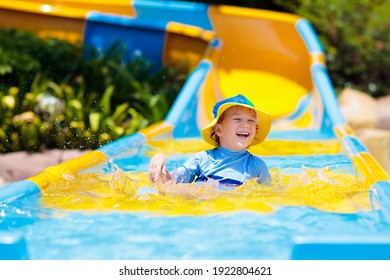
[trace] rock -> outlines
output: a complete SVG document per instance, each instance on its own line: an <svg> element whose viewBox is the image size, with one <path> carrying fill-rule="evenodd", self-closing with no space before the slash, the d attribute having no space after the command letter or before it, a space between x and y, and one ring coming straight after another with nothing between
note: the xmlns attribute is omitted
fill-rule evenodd
<svg viewBox="0 0 390 280"><path fill-rule="evenodd" d="M377 161L378 161L388 174L390 174L390 131L381 129L363 128L365 129L360 129L355 131L358 137L363 143L368 150Z"/></svg>
<svg viewBox="0 0 390 280"><path fill-rule="evenodd" d="M0 178L0 188L3 186L7 185L9 183L7 182L1 177Z"/></svg>
<svg viewBox="0 0 390 280"><path fill-rule="evenodd" d="M351 127L351 128L355 130L361 128L374 128L378 127L379 122L378 105L376 100L371 96L363 92L354 89L346 88L339 94L338 100L340 105L340 109L342 113Z"/></svg>
<svg viewBox="0 0 390 280"><path fill-rule="evenodd" d="M378 112L379 120L378 127L384 129L390 130L390 95L382 97L381 97L377 99Z"/></svg>
<svg viewBox="0 0 390 280"><path fill-rule="evenodd" d="M74 158L86 153L89 151L73 150L47 150L47 151L38 153L24 152L17 152L4 154L0 154L0 181L3 181L2 185L26 179L32 176L36 175L40 173L45 169L50 166L58 165L64 161Z"/></svg>

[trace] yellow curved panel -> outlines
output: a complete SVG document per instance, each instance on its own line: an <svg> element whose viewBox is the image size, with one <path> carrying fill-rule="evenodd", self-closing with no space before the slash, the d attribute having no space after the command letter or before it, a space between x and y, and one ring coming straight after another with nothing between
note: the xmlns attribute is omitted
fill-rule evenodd
<svg viewBox="0 0 390 280"><path fill-rule="evenodd" d="M229 72L224 69L219 69L218 74L220 89L227 96L233 96L239 93L241 93L248 97L254 103L256 107L263 109L276 118L290 114L295 111L297 100L308 93L307 89L293 81L282 76L273 74L274 73L245 69L231 69Z"/></svg>
<svg viewBox="0 0 390 280"><path fill-rule="evenodd" d="M2 1L0 7L3 9L9 9L32 13L59 16L63 18L85 18L89 12L94 11L133 16L135 15L135 11L129 0L117 0L109 2L105 0L92 1L88 0L30 0L15 0L13 1Z"/></svg>
<svg viewBox="0 0 390 280"><path fill-rule="evenodd" d="M204 95L208 97L215 95L217 99L228 97L241 93L245 94L256 106L268 112L275 118L286 116L294 112L300 99L308 95L312 89L310 65L314 59L298 35L294 24L300 17L273 12L226 6L211 6L209 10L210 18L220 44L216 53L209 58L213 66L212 73L207 77ZM298 126L311 123L306 117ZM206 108L207 113L212 108ZM209 101L205 106L210 107Z"/></svg>
<svg viewBox="0 0 390 280"><path fill-rule="evenodd" d="M214 32L208 31L197 27L171 22L166 26L166 33L164 42L163 57L163 63L168 66L173 65L179 65L185 63L188 70L195 68L203 57L209 43L214 36Z"/></svg>
<svg viewBox="0 0 390 280"><path fill-rule="evenodd" d="M76 1L74 0L32 0L28 1L1 1L0 6L0 28L13 28L32 31L37 33L41 37L45 38L52 37L67 40L73 43L81 43L83 40L85 21L89 12L94 11L132 16L135 16L135 10L130 4L130 0L118 0L111 2L104 0L95 1L83 0Z"/></svg>

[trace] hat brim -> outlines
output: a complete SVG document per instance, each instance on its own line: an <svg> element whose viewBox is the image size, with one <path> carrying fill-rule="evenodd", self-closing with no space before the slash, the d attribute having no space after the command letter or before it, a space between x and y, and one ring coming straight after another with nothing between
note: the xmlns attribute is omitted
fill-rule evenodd
<svg viewBox="0 0 390 280"><path fill-rule="evenodd" d="M261 110L248 105L237 103L232 102L230 103L226 103L220 106L218 110L217 116L206 126L201 130L201 134L203 139L208 143L214 146L219 146L217 139L217 137L214 132L214 126L217 124L218 120L222 114L224 112L228 109L233 106L240 106L252 109L256 112L258 121L258 128L256 132L255 136L253 140L248 147L250 147L259 144L264 141L268 134L271 128L272 121L272 117L267 113Z"/></svg>

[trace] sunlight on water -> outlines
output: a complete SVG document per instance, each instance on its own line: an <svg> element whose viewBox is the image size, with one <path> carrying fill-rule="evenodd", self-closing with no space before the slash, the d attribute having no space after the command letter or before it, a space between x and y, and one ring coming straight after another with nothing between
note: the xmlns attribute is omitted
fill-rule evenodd
<svg viewBox="0 0 390 280"><path fill-rule="evenodd" d="M270 213L274 211L280 206L303 206L312 207L324 211L340 213L353 213L370 210L369 187L363 180L356 176L334 168L308 168L303 166L295 169L279 167L270 169L273 180L271 186L258 185L255 180L249 180L241 186L236 188L224 189L213 187L211 182L186 184L176 184L172 182L161 182L151 185L146 173L139 170L131 171L125 171L110 159L102 172L97 171L83 174L63 174L63 179L57 181L42 189L42 205L53 209L99 211L119 211L148 212L158 215L204 215L224 212L253 211L259 213ZM177 141L168 141L152 141L148 143L150 148L144 150L141 156L148 161L150 156L157 152L162 152L166 154L168 160L173 155L192 153L210 148L202 141L195 140ZM332 141L318 142L306 142L290 146L276 141L269 141L259 146L267 146L262 151L259 147L256 151L270 154L269 150L277 154L285 152L303 154L316 148L316 152L337 152L340 148Z"/></svg>
<svg viewBox="0 0 390 280"><path fill-rule="evenodd" d="M0 229L25 229L30 259L289 259L294 236L336 236L340 234L369 236L384 228L377 211L372 211L369 195L369 186L354 171L350 161L333 141L292 143L272 141L260 145L255 152L263 156L270 169L273 179L272 186L262 186L251 180L236 188L224 189L213 187L211 182L199 184L150 183L145 172L151 156L158 152L165 153L170 170L188 158L189 154L209 148L202 140L186 141L155 141L123 153L97 166L72 174L58 174L61 179L41 187L41 193L36 195L35 199L27 198L19 200L14 204L0 206Z"/></svg>
<svg viewBox="0 0 390 280"><path fill-rule="evenodd" d="M345 174L323 168L322 169L302 168L298 174L286 174L280 169L271 170L273 182L271 187L257 184L254 180L250 180L241 186L233 189L221 189L213 187L210 183L176 184L170 182L151 185L145 172L126 172L116 167L114 171L108 174L90 174L66 175L63 180L54 183L42 190L42 206L58 209L73 210L108 211L112 210L133 211L151 211L156 214L173 215L183 214L202 215L225 212L249 210L261 213L270 213L279 206L307 206L316 208L320 210L342 213L351 213L371 210L368 192L368 186L360 179L350 174Z"/></svg>

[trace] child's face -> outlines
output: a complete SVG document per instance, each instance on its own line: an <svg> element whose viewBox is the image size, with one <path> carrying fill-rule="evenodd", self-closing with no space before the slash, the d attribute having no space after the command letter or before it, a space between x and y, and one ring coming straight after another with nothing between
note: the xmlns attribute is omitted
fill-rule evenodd
<svg viewBox="0 0 390 280"><path fill-rule="evenodd" d="M239 150L246 149L251 143L255 136L257 125L257 117L255 111L251 109L245 107L239 106L233 106L226 110L221 123L215 125L214 129L216 134L219 138L220 146L233 150Z"/></svg>

